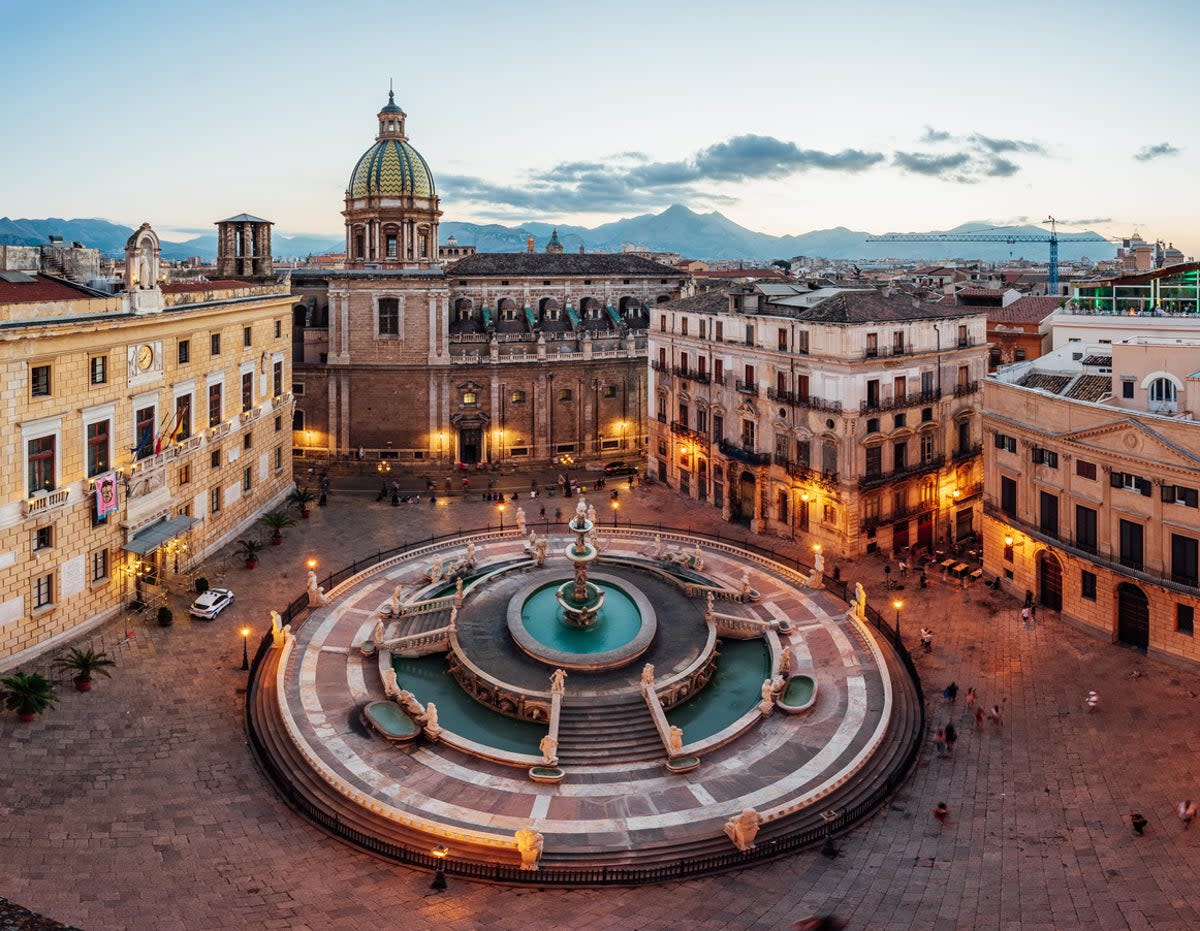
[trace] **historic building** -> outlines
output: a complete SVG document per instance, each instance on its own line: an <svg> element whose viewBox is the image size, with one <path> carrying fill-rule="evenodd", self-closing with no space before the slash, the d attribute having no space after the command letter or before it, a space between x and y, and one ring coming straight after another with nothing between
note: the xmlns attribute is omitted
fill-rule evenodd
<svg viewBox="0 0 1200 931"><path fill-rule="evenodd" d="M982 310L918 301L872 290L764 282L708 292L654 309L650 332L651 472L689 497L710 502L730 519L747 522L754 530L820 543L845 556L880 549L891 551L967 537L976 530L981 485L979 383L986 370L985 316Z"/></svg>
<svg viewBox="0 0 1200 931"><path fill-rule="evenodd" d="M172 285L161 281L158 237L144 224L127 242L123 293L112 295L41 274L0 272L0 366L5 384L0 513L0 665L15 665L27 654L108 618L135 600L150 604L166 586L189 587L188 568L235 536L290 488L290 298L286 286L225 280Z"/></svg>
<svg viewBox="0 0 1200 931"><path fill-rule="evenodd" d="M1194 315L1186 331L1181 320L1092 316L1091 321L1109 320L1109 328L1090 332L1091 340L1070 336L1060 348L1037 360L1006 367L984 381L985 477L984 559L986 571L1003 579L1016 593L1030 591L1038 604L1062 613L1062 617L1117 642L1159 654L1200 661L1193 625L1200 601L1200 426L1193 418L1200 409L1200 380L1195 373L1200 334ZM1065 317L1067 332L1079 321Z"/></svg>
<svg viewBox="0 0 1200 931"><path fill-rule="evenodd" d="M641 453L645 436L646 327L651 306L680 296L688 276L638 256L565 254L555 237L544 253L494 254L455 250L453 267L439 266L438 227L441 209L430 167L407 140L404 112L391 96L379 114L376 140L354 165L345 195L346 267L340 270L298 269L293 273L296 414L293 439L298 455L312 457L354 456L389 463L426 464L523 462Z"/></svg>

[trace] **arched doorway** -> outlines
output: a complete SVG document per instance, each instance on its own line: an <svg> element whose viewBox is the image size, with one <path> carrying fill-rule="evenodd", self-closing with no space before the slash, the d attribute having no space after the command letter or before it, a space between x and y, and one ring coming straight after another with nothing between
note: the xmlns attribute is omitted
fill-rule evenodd
<svg viewBox="0 0 1200 931"><path fill-rule="evenodd" d="M1120 643L1134 647L1142 651L1147 651L1149 638L1149 608L1147 596L1135 585L1126 582L1119 585L1117 591L1117 638Z"/></svg>
<svg viewBox="0 0 1200 931"><path fill-rule="evenodd" d="M1062 611L1062 568L1057 558L1052 554L1046 551L1038 553L1039 605L1055 611Z"/></svg>
<svg viewBox="0 0 1200 931"><path fill-rule="evenodd" d="M749 471L741 471L738 480L731 488L731 519L735 522L748 526L755 516L756 504L756 484L754 474Z"/></svg>

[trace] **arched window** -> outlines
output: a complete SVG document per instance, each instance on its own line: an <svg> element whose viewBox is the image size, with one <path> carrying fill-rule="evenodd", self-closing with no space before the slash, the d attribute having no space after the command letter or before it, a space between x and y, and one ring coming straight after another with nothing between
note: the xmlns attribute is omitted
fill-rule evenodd
<svg viewBox="0 0 1200 931"><path fill-rule="evenodd" d="M1166 378L1157 378L1150 384L1150 402L1173 403L1176 401L1176 386L1172 381Z"/></svg>

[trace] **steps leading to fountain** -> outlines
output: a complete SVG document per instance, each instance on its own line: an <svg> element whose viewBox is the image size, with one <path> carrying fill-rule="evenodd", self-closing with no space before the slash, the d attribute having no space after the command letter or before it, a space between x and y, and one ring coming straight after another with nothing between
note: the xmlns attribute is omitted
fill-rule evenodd
<svg viewBox="0 0 1200 931"><path fill-rule="evenodd" d="M560 765L604 764L664 760L666 755L648 708L640 695L624 698L614 696L603 700L603 705L584 699L571 700L569 693L563 705L559 728L558 754Z"/></svg>

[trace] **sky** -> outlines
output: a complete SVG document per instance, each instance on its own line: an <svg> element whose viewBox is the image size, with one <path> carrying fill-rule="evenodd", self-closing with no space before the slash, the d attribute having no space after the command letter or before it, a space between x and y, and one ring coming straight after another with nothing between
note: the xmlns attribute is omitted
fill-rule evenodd
<svg viewBox="0 0 1200 931"><path fill-rule="evenodd" d="M373 141L390 82L407 116L408 140L430 163L445 219L513 225L528 221L590 226L683 204L699 212L718 211L746 228L777 235L842 226L875 233L949 229L968 221L1039 223L1052 214L1065 232L1085 228L1119 239L1138 231L1200 257L1200 196L1193 177L1200 152L1200 57L1192 47L1200 22L1196 0L1069 0L984 4L894 0L691 2L425 2L362 0L349 6L314 0L213 2L68 0L45 4L0 0L0 165L0 217L99 217L134 227L147 220L167 240L212 232L215 220L244 212L271 219L278 234L342 234L341 208L351 169Z"/></svg>

